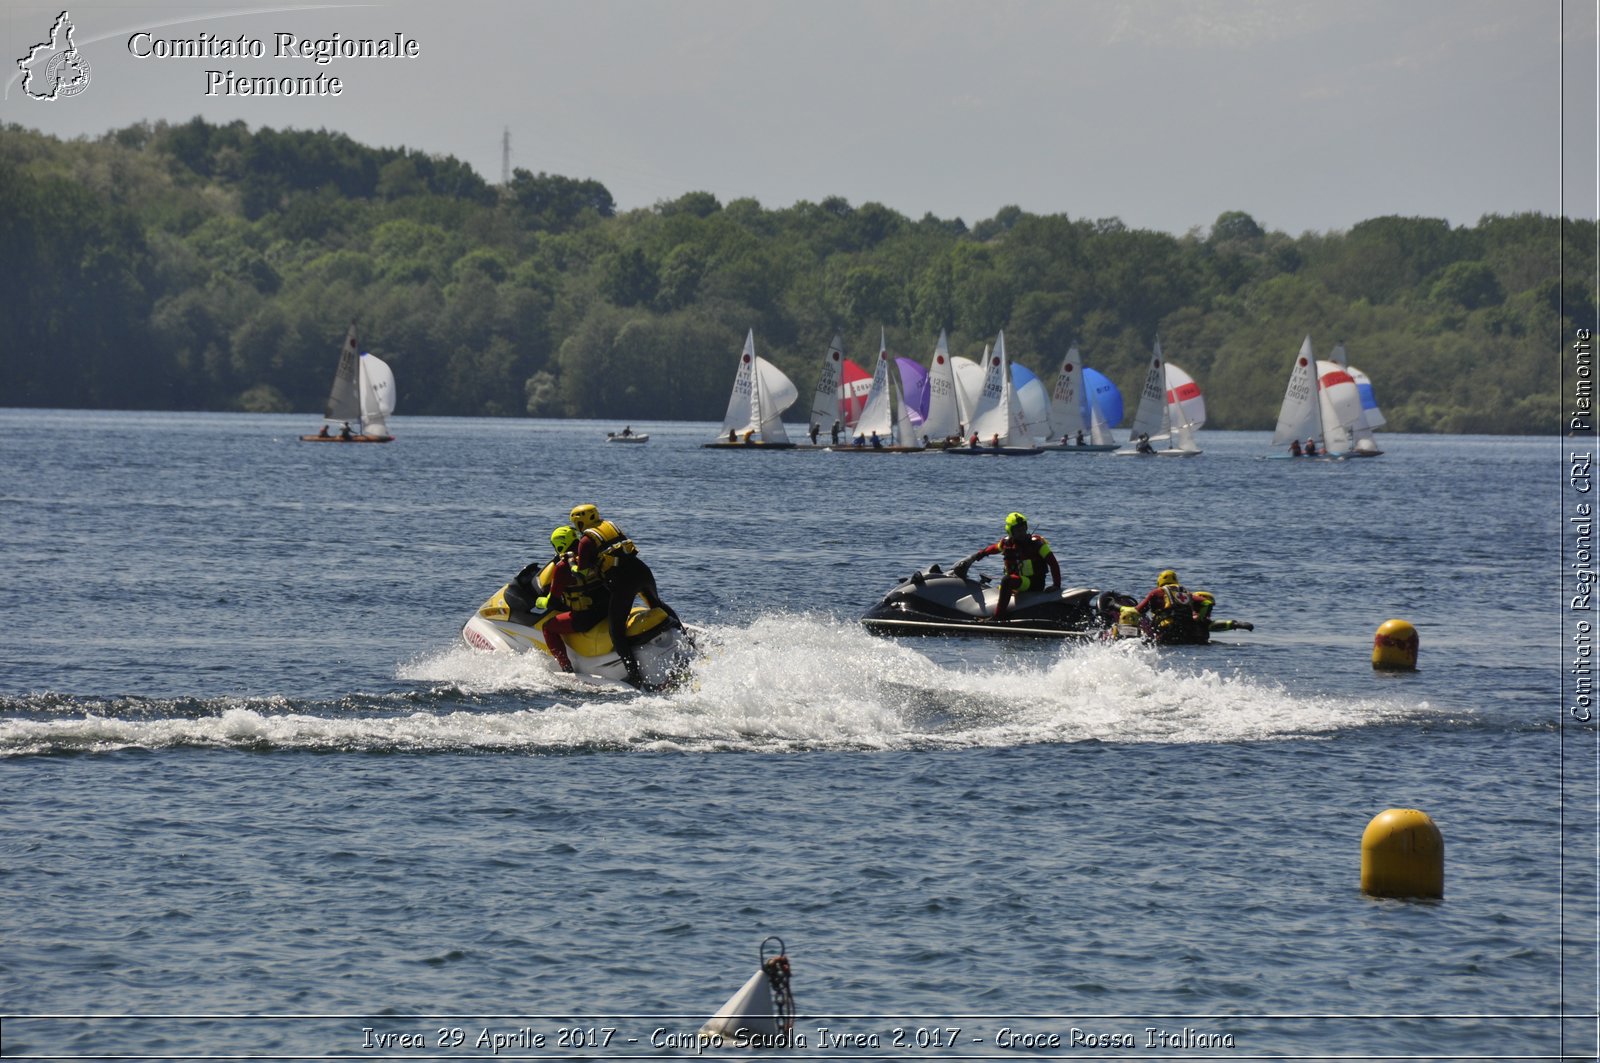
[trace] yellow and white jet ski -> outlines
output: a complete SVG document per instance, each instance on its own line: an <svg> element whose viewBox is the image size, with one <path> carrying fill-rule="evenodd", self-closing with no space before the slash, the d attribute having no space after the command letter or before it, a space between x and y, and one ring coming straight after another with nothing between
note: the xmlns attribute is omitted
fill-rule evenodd
<svg viewBox="0 0 1600 1063"><path fill-rule="evenodd" d="M543 625L555 613L538 609L518 584L510 583L497 590L462 627L462 640L477 650L501 653L538 653L553 670L560 670L544 638ZM627 622L632 649L642 674L644 689L658 690L670 687L684 678L697 651L692 634L663 611L636 603ZM613 647L606 620L586 630L561 636L575 675L583 679L613 681L619 686L627 686L625 666Z"/></svg>

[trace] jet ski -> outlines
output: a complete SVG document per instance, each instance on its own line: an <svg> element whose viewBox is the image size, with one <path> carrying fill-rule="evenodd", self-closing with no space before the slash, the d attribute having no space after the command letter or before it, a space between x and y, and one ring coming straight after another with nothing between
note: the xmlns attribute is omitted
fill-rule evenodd
<svg viewBox="0 0 1600 1063"><path fill-rule="evenodd" d="M555 612L540 609L518 583L508 583L491 596L464 625L461 639L476 650L500 653L535 653L542 656L553 672L560 670L544 638L542 626ZM663 611L636 603L627 622L631 645L643 677L643 690L666 690L685 678L697 651L692 633ZM613 646L606 620L586 630L561 636L576 677L606 685L628 686L626 668Z"/></svg>
<svg viewBox="0 0 1600 1063"><path fill-rule="evenodd" d="M894 587L862 617L861 623L875 635L953 635L1070 638L1098 637L1104 625L1096 602L1101 592L1093 588L1027 591L1013 597L1004 620L992 620L999 590L988 578L957 577L935 565L925 571L918 571Z"/></svg>

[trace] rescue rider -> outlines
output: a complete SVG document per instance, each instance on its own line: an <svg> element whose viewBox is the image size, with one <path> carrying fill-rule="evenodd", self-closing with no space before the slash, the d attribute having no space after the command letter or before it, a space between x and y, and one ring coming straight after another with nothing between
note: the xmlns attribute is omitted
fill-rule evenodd
<svg viewBox="0 0 1600 1063"><path fill-rule="evenodd" d="M1196 590L1191 595L1194 605L1194 616L1197 621L1207 626L1209 631L1221 631L1238 630L1253 631L1253 623L1234 620L1211 619L1211 614L1215 604L1215 597L1210 591Z"/></svg>
<svg viewBox="0 0 1600 1063"><path fill-rule="evenodd" d="M971 565L982 558L997 553L1003 554L1005 573L1000 583L997 604L992 620L998 621L1004 618L1013 595L1029 590L1041 589L1043 569L1047 564L1052 578L1049 590L1060 590L1061 574L1059 564L1049 544L1042 536L1030 533L1027 518L1019 512L1011 512L1005 519L1006 536L1002 539L979 550L956 564L951 573L963 579Z"/></svg>
<svg viewBox="0 0 1600 1063"><path fill-rule="evenodd" d="M638 555L636 545L611 521L602 519L594 504L583 504L571 509L570 518L579 535L575 561L580 569L593 568L609 593L609 629L613 646L627 669L628 682L642 685L643 676L630 644L627 623L636 596L643 596L648 605L661 610L676 624L682 625L674 610L661 599L652 571Z"/></svg>
<svg viewBox="0 0 1600 1063"><path fill-rule="evenodd" d="M572 549L578 541L578 534L571 526L561 525L553 530L550 539L557 556L537 576L538 585L548 593L538 598L535 604L541 610L554 612L540 627L550 652L565 673L573 671L562 635L586 630L604 620L609 615L609 599L596 571L581 568Z"/></svg>
<svg viewBox="0 0 1600 1063"><path fill-rule="evenodd" d="M1190 629L1196 621L1193 597L1189 591L1182 586L1174 570L1168 569L1158 573L1157 585L1135 608L1139 614L1150 617L1152 624L1152 634L1159 638L1164 633L1174 628Z"/></svg>

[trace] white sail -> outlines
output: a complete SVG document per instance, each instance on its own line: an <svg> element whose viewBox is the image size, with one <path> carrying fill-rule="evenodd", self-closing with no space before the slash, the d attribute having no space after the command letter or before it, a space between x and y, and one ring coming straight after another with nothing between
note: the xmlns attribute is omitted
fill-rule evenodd
<svg viewBox="0 0 1600 1063"><path fill-rule="evenodd" d="M359 359L359 385L361 428L362 434L374 438L385 438L390 435L387 425L387 417L394 412L395 404L395 385L392 370L384 361L369 353L363 353Z"/></svg>
<svg viewBox="0 0 1600 1063"><path fill-rule="evenodd" d="M1022 424L1020 406L1013 391L1005 349L1003 331L998 336L988 361L983 390L974 414L972 429L978 436L981 444L988 443L997 438L1001 447L1032 447L1034 442Z"/></svg>
<svg viewBox="0 0 1600 1063"><path fill-rule="evenodd" d="M1360 395L1354 380L1334 361L1318 361L1317 365L1318 379L1318 394L1324 452L1331 455L1347 454L1355 448L1355 430L1363 422Z"/></svg>
<svg viewBox="0 0 1600 1063"><path fill-rule="evenodd" d="M1360 370L1354 367L1347 366L1346 370L1356 384L1361 397L1365 424L1370 429L1375 429L1386 425L1386 419L1377 405L1370 378Z"/></svg>
<svg viewBox="0 0 1600 1063"><path fill-rule="evenodd" d="M1345 347L1342 342L1335 347L1331 357L1350 377L1356 385L1361 404L1361 419L1352 429L1354 443L1353 450L1357 455L1366 456L1381 454L1373 431L1387 423L1377 404L1370 379L1361 371L1350 365Z"/></svg>
<svg viewBox="0 0 1600 1063"><path fill-rule="evenodd" d="M841 336L836 333L823 360L821 372L814 396L810 425L820 432L828 432L834 422L840 419L840 408L839 391L843 359Z"/></svg>
<svg viewBox="0 0 1600 1063"><path fill-rule="evenodd" d="M971 433L986 374L984 366L964 357L956 356L951 360L955 376L959 420L965 434ZM984 359L986 365L989 359L989 349L986 344Z"/></svg>
<svg viewBox="0 0 1600 1063"><path fill-rule="evenodd" d="M756 359L752 329L748 334L740 359L728 405L719 435L726 436L731 432L737 436L757 427L752 415L755 406L754 387Z"/></svg>
<svg viewBox="0 0 1600 1063"><path fill-rule="evenodd" d="M1193 431L1203 427L1206 421L1206 409L1203 394L1197 382L1185 371L1169 361L1166 365L1166 381L1170 420L1175 429L1183 426Z"/></svg>
<svg viewBox="0 0 1600 1063"><path fill-rule="evenodd" d="M1113 445L1115 441L1112 431L1113 426L1109 425L1100 406L1092 402L1089 404L1090 416L1090 442L1099 446Z"/></svg>
<svg viewBox="0 0 1600 1063"><path fill-rule="evenodd" d="M781 416L798 398L798 392L794 384L776 365L757 357L755 377L756 384L752 418L758 426L757 438L764 443L789 443Z"/></svg>
<svg viewBox="0 0 1600 1063"><path fill-rule="evenodd" d="M893 393L899 390L897 375L892 373L892 361L881 338L880 348L868 397L855 426L856 435L870 439L875 432L881 443L887 443L891 440L894 428Z"/></svg>
<svg viewBox="0 0 1600 1063"><path fill-rule="evenodd" d="M898 366L886 348L886 338L880 333L880 351L867 401L855 427L856 437L870 438L875 432L881 445L910 447L918 445L918 437L904 398L902 381Z"/></svg>
<svg viewBox="0 0 1600 1063"><path fill-rule="evenodd" d="M946 333L942 329L928 371L929 407L923 425L923 431L930 439L941 440L958 435L964 422L960 412L954 366L949 353Z"/></svg>
<svg viewBox="0 0 1600 1063"><path fill-rule="evenodd" d="M1153 438L1167 436L1170 430L1170 417L1166 395L1167 389L1164 363L1158 338L1155 344L1130 432L1129 442L1135 444L1144 436Z"/></svg>
<svg viewBox="0 0 1600 1063"><path fill-rule="evenodd" d="M1280 409L1272 443L1276 446L1321 435L1320 408L1317 392L1317 378L1311 340L1308 334L1303 342L1294 364Z"/></svg>
<svg viewBox="0 0 1600 1063"><path fill-rule="evenodd" d="M791 379L774 365L755 355L753 329L748 334L741 356L729 402L719 433L718 441L742 441L748 433L750 441L772 445L791 446L780 416L799 396Z"/></svg>
<svg viewBox="0 0 1600 1063"><path fill-rule="evenodd" d="M1072 345L1063 360L1052 392L1049 419L1053 432L1065 439L1072 437L1085 428L1083 393L1081 386L1081 367L1077 345Z"/></svg>
<svg viewBox="0 0 1600 1063"><path fill-rule="evenodd" d="M328 400L325 406L324 418L331 421L350 422L359 420L361 416L361 404L358 391L359 374L358 365L358 349L356 327L352 322L343 346Z"/></svg>
<svg viewBox="0 0 1600 1063"><path fill-rule="evenodd" d="M1012 364L1010 371L1021 423L1025 432L1033 439L1049 438L1052 433L1050 414L1050 397L1038 377L1021 364Z"/></svg>

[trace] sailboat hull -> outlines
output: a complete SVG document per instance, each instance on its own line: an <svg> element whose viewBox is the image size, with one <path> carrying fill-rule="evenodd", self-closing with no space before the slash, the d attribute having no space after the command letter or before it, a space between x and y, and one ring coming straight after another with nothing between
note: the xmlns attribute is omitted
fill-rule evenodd
<svg viewBox="0 0 1600 1063"><path fill-rule="evenodd" d="M797 444L790 442L762 442L753 440L749 442L736 442L732 443L724 441L705 443L701 445L703 449L749 450L789 450L796 449Z"/></svg>
<svg viewBox="0 0 1600 1063"><path fill-rule="evenodd" d="M1107 453L1114 452L1119 448L1119 444L1086 444L1080 445L1069 443L1055 443L1042 448L1050 453Z"/></svg>
<svg viewBox="0 0 1600 1063"><path fill-rule="evenodd" d="M1013 456L1023 456L1036 455L1044 453L1044 448L1038 447L1010 447L1006 446L996 447L985 445L974 448L968 445L946 447L943 453L957 455L998 457Z"/></svg>
<svg viewBox="0 0 1600 1063"><path fill-rule="evenodd" d="M310 442L335 443L387 443L393 441L393 436L374 437L357 435L346 438L336 434L326 436L318 435L303 435L299 437L300 441Z"/></svg>

